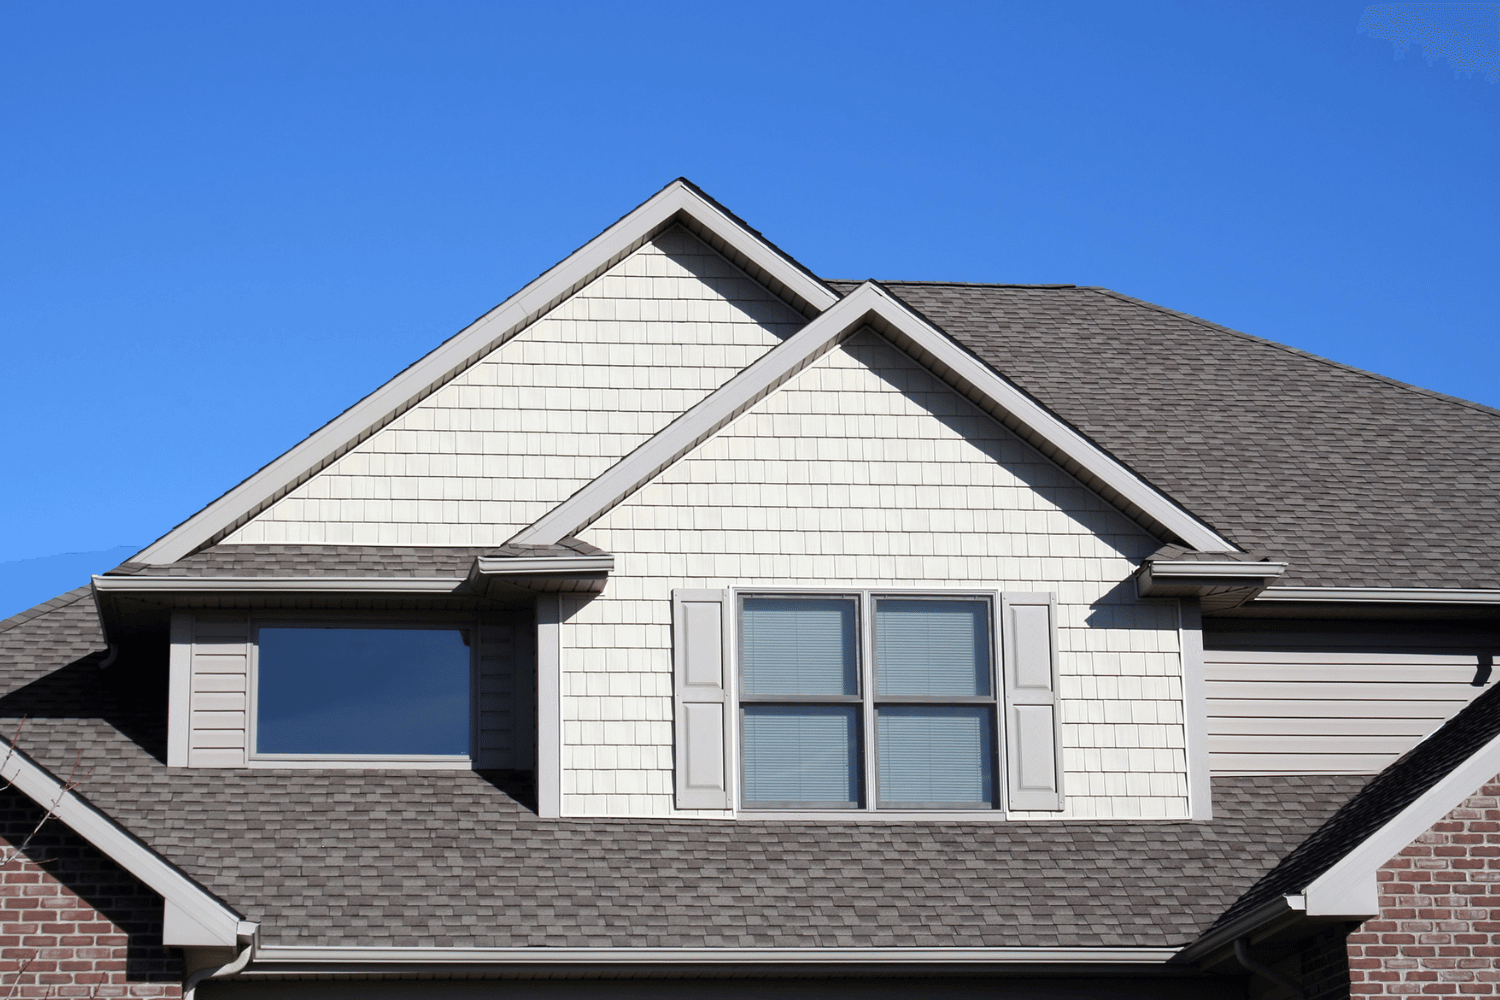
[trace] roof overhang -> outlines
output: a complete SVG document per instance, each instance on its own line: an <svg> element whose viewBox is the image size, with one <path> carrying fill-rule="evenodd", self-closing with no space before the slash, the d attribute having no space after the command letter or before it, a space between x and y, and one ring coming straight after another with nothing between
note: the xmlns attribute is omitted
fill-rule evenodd
<svg viewBox="0 0 1500 1000"><path fill-rule="evenodd" d="M1140 477L876 283L867 281L727 382L583 488L511 539L510 544L547 545L576 534L765 396L859 330L870 328L897 346L1156 536L1179 541L1197 551L1234 552L1236 547Z"/></svg>
<svg viewBox="0 0 1500 1000"><path fill-rule="evenodd" d="M221 539L518 333L568 297L670 226L682 225L804 315L814 317L839 300L837 293L689 182L679 178L482 317L136 555L131 560L151 564L168 564Z"/></svg>
<svg viewBox="0 0 1500 1000"><path fill-rule="evenodd" d="M1288 564L1282 562L1223 560L1180 560L1147 558L1136 575L1137 592L1140 597L1159 598L1199 597L1203 611L1210 612L1240 606L1265 591L1268 586L1285 572Z"/></svg>
<svg viewBox="0 0 1500 1000"><path fill-rule="evenodd" d="M465 577L295 576L192 576L139 573L131 575L97 575L91 578L94 597L107 635L116 635L127 622L154 619L167 609L181 607L243 607L360 608L397 606L409 610L458 610L529 602L537 593L602 593L615 560L612 555L592 555L527 557L477 556Z"/></svg>

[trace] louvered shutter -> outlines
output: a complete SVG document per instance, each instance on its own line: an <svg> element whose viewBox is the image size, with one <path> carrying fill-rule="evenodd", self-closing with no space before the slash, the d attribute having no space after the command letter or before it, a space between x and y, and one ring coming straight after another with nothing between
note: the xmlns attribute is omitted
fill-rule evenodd
<svg viewBox="0 0 1500 1000"><path fill-rule="evenodd" d="M1056 610L1052 594L1007 594L1002 597L1002 622L1006 757L1004 763L1007 776L1009 809L1020 811L1056 811L1065 808L1062 788L1060 723L1057 693Z"/></svg>
<svg viewBox="0 0 1500 1000"><path fill-rule="evenodd" d="M683 809L724 809L729 807L728 762L729 719L727 635L726 619L731 602L727 592L715 590L676 590L673 595L673 621L675 762L677 807Z"/></svg>

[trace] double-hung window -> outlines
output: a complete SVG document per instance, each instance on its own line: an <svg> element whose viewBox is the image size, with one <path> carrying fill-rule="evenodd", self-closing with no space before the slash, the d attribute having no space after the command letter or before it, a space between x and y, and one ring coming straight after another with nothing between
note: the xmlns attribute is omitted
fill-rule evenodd
<svg viewBox="0 0 1500 1000"><path fill-rule="evenodd" d="M741 805L746 809L995 809L999 803L994 607L988 595L918 595L863 592L847 594L740 594L738 600Z"/></svg>

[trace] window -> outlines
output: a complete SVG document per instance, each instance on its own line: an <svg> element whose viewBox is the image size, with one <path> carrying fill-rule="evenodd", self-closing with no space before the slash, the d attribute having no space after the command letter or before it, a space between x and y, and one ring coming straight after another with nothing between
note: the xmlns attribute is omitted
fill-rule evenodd
<svg viewBox="0 0 1500 1000"><path fill-rule="evenodd" d="M981 596L867 594L742 595L739 600L739 685L742 803L746 809L994 809L997 805L997 714L992 600Z"/></svg>
<svg viewBox="0 0 1500 1000"><path fill-rule="evenodd" d="M471 744L472 629L450 625L408 626L346 626L288 622L260 624L254 672L253 751L258 757L297 757L467 758Z"/></svg>

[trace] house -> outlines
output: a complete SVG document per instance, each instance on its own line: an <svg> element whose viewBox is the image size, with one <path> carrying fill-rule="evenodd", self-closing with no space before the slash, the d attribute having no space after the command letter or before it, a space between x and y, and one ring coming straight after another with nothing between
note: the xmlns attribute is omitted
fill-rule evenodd
<svg viewBox="0 0 1500 1000"><path fill-rule="evenodd" d="M118 568L0 625L6 826L0 983L13 996L786 996L1314 997L1495 990L1500 836L1500 703L1489 687L1500 603L1500 413L1352 369L1099 288L820 280L688 182L677 180L495 309Z"/></svg>

